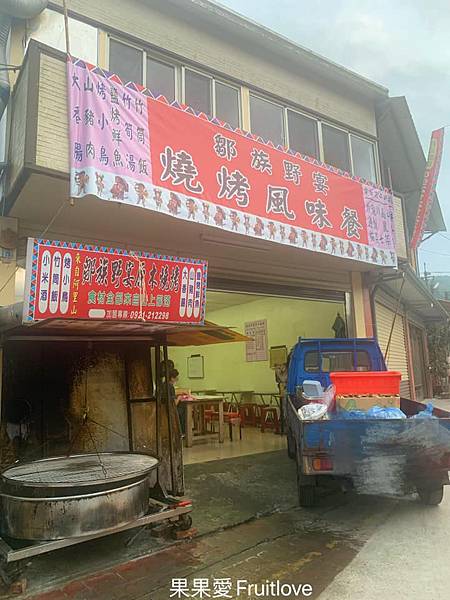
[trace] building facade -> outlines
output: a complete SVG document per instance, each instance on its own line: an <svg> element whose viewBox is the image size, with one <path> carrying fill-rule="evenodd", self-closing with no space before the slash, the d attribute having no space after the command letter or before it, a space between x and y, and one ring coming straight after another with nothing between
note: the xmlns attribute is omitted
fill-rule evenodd
<svg viewBox="0 0 450 600"><path fill-rule="evenodd" d="M415 221L425 160L405 98L390 98L388 90L218 5L205 0L128 0L124 2L73 0L68 1L68 41L71 55L164 97L229 124L232 128L253 134L339 170L343 174L392 189L398 268L258 239L212 228L123 203L106 201L93 196L69 199L70 151L65 27L62 0L51 1L37 17L13 21L8 46L8 62L21 68L10 73L11 93L4 119L6 152L3 172L2 227L16 231L12 254L0 265L1 303L4 307L20 299L27 237L40 237L207 259L209 264L208 290L317 301L315 331L320 332L320 302L335 302L341 307L350 337L378 337L389 367L402 372L402 395L420 399L432 394L427 370L426 323L447 318L445 312L415 274L416 259L409 249L409 237ZM436 196L428 226L430 233L446 229Z"/></svg>

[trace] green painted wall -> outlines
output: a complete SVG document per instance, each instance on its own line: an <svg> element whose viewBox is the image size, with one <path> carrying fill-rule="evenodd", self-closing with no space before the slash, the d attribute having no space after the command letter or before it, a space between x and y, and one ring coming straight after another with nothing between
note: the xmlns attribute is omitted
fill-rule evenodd
<svg viewBox="0 0 450 600"><path fill-rule="evenodd" d="M268 326L268 346L287 345L289 350L296 342L299 337L335 337L331 328L338 312L344 317L344 305L337 303L267 297L260 297L254 301L207 313L207 320L223 326L234 328L239 332L244 333L244 322L267 318ZM180 374L178 386L195 390L239 391L250 390L257 392L277 392L274 373L269 365L269 361L253 362L245 362L245 343L229 343L198 347L173 348L168 351ZM187 374L187 358L192 354L202 354L204 358L205 379L188 379Z"/></svg>

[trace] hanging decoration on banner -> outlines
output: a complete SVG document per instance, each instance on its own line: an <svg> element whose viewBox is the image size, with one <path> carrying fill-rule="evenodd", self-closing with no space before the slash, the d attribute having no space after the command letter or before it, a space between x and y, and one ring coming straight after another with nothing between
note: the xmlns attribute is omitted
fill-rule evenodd
<svg viewBox="0 0 450 600"><path fill-rule="evenodd" d="M444 127L432 132L429 149L428 158L425 170L419 205L414 229L411 241L411 247L414 251L420 245L427 223L433 202L433 198L435 191L440 169L443 150L444 136Z"/></svg>
<svg viewBox="0 0 450 600"><path fill-rule="evenodd" d="M166 214L173 217L295 247L380 265L396 266L393 201L391 192L312 159L266 141L252 134L235 129L220 121L176 102L169 104L163 96L155 98L149 90L132 83L123 84L117 76L79 60L68 59L68 74L70 139L71 197L81 197L91 194L106 200L126 203Z"/></svg>
<svg viewBox="0 0 450 600"><path fill-rule="evenodd" d="M27 249L27 279L26 283L23 322L28 323L50 318L162 322L167 323L203 324L205 309L207 266L205 261L164 256L142 252L138 252L66 242L52 241L29 238Z"/></svg>

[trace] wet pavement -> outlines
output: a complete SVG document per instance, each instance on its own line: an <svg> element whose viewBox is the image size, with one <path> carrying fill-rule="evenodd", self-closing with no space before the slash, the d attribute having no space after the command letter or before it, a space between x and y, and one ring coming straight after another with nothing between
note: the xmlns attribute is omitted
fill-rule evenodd
<svg viewBox="0 0 450 600"><path fill-rule="evenodd" d="M330 490L322 495L318 506L313 509L297 508L295 470L283 451L191 466L186 469L187 484L196 508L193 517L200 534L191 541L169 544L144 533L131 548L124 548L124 533L33 560L27 571L29 586L25 596L37 600L88 599L109 600L167 600L174 591L173 579L187 579L188 597L194 597L196 586L208 585L211 599L219 579L232 585L228 597L255 598L255 587L248 592L244 586L279 581L281 585L312 585L312 594L307 597L325 600L361 600L397 598L442 600L445 596L450 546L447 542L450 532L450 493L439 508L423 507L412 499L398 500L348 494ZM294 595L271 595L268 589L262 597L306 597ZM247 584L241 583L241 594L237 595L237 580L247 580Z"/></svg>

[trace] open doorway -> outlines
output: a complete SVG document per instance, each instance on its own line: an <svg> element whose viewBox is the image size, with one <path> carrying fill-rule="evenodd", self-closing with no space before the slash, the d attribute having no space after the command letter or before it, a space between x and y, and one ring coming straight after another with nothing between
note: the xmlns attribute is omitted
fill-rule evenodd
<svg viewBox="0 0 450 600"><path fill-rule="evenodd" d="M170 348L170 356L178 373L177 390L201 397L222 397L224 402L224 422L223 443L217 434L218 425L214 418L214 406L208 406L206 402L193 418L194 432L193 440L184 451L185 464L211 461L284 449L285 441L282 432L280 409L280 388L283 384L284 370L275 368L276 357L287 356L299 338L335 338L337 319L346 327L345 300L314 299L222 291L207 291L206 320L225 327L254 339L248 343L218 344L201 347Z"/></svg>

